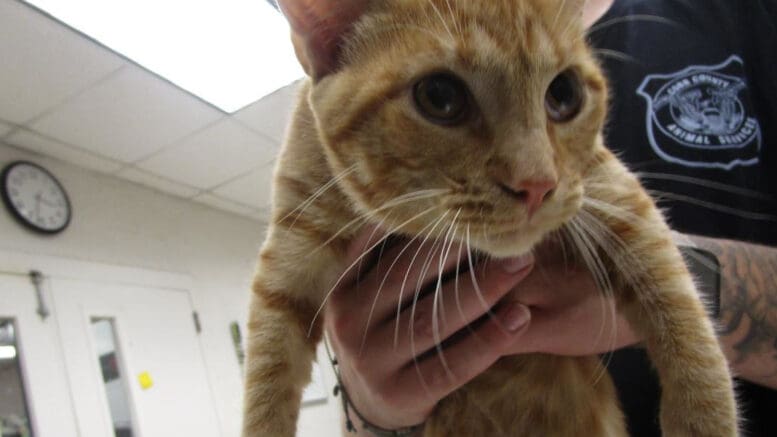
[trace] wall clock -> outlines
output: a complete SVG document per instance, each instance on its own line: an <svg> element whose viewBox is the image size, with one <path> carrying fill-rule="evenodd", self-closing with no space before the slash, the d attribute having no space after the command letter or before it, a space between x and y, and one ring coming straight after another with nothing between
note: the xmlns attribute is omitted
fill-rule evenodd
<svg viewBox="0 0 777 437"><path fill-rule="evenodd" d="M3 202L14 217L23 225L37 232L48 234L53 234L63 231L68 225L71 218L71 205L66 192L63 187L53 175L43 168L35 164L24 161L17 161L9 164L4 168L0 176L1 191Z"/></svg>

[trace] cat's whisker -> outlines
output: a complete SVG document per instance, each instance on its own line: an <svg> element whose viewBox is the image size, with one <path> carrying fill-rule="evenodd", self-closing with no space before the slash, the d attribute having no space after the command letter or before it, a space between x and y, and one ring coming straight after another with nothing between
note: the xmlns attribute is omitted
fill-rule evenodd
<svg viewBox="0 0 777 437"><path fill-rule="evenodd" d="M652 226L650 222L644 218L622 207L606 202L588 196L584 196L583 201L583 207L593 208L593 209L609 216L625 222L638 223L642 226Z"/></svg>
<svg viewBox="0 0 777 437"><path fill-rule="evenodd" d="M289 229L293 228L299 218L304 214L305 210L327 191L356 170L357 168L356 163L346 169L338 175L330 179L330 181L323 185L292 211L285 215L279 222L280 224L296 213L296 216L293 222L290 226Z"/></svg>
<svg viewBox="0 0 777 437"><path fill-rule="evenodd" d="M597 55L600 55L605 58L611 58L622 62L626 62L631 63L637 65L642 65L642 62L634 57L622 52L614 50L608 49L598 48L600 49L593 49L592 52Z"/></svg>
<svg viewBox="0 0 777 437"><path fill-rule="evenodd" d="M435 13L438 17L441 23L452 40L455 40L455 38L438 7L435 5L434 0L429 0L428 2L429 4L433 9Z"/></svg>
<svg viewBox="0 0 777 437"><path fill-rule="evenodd" d="M421 371L417 356L417 352L415 343L414 328L415 314L420 291L420 287L415 290L410 312L409 328L411 352L415 369L419 376L420 382L427 394L432 394ZM439 224L442 223L449 213L447 210L435 223L435 224L426 236L421 246L432 237L434 231ZM398 307L397 320L395 335L395 349L398 341L399 319L400 315L398 311L402 308ZM404 290L405 280L400 290L400 296L399 300L401 306L401 295ZM408 272L412 269L413 261L412 260ZM430 254L433 253L435 245L430 250ZM414 259L415 259L419 252L417 250ZM407 273L404 278L407 279Z"/></svg>
<svg viewBox="0 0 777 437"><path fill-rule="evenodd" d="M614 263L620 274L630 284L635 287L647 287L643 279L647 273L639 259L625 241L592 213L584 209L579 212L581 220L587 221L590 227L596 228L599 231L598 238L602 247Z"/></svg>
<svg viewBox="0 0 777 437"><path fill-rule="evenodd" d="M454 11L450 2L450 0L445 0L448 9L451 17L452 22L456 31L458 36L463 36L462 30L459 23L458 18L458 17Z"/></svg>
<svg viewBox="0 0 777 437"><path fill-rule="evenodd" d="M586 254L592 261L593 269L592 273L596 278L597 285L602 295L606 298L613 296L613 290L611 282L604 263L599 254L597 249L601 247L601 238L578 214L570 223L575 232L576 236L582 244ZM603 321L596 339L597 345L604 334L605 328L605 321Z"/></svg>
<svg viewBox="0 0 777 437"><path fill-rule="evenodd" d="M593 277L599 289L604 294L601 296L602 310L603 315L606 312L604 307L607 298L613 295L611 283L601 260L597 255L594 243L590 241L577 217L568 222L570 235L578 248L578 251ZM602 366L596 373L592 381L592 385L597 384L606 371L606 367ZM598 344L603 334L606 324L606 320L603 320L595 344Z"/></svg>
<svg viewBox="0 0 777 437"><path fill-rule="evenodd" d="M442 311L443 317L443 324L447 325L444 314L445 315L442 292L442 284L443 268L449 257L454 241L454 235L451 234L455 228L457 219L461 212L460 208L452 220L452 221L443 243L438 266L438 278L434 294L432 316L433 338L434 336L436 350L446 372L450 378L455 379L455 376L447 364L442 347L442 341L440 333L439 316L439 311Z"/></svg>
<svg viewBox="0 0 777 437"><path fill-rule="evenodd" d="M467 319L461 303L459 283L461 279L461 268L462 252L464 248L464 244L460 242L458 250L457 257L459 261L456 265L455 270L454 291L455 301L459 315L462 321L466 323ZM466 324L466 328L473 337L481 341L483 340L480 337L470 324Z"/></svg>
<svg viewBox="0 0 777 437"><path fill-rule="evenodd" d="M631 253L623 241L593 215L586 215L587 211L581 211L577 218L583 241L590 249L596 259L600 259L594 242L598 242L600 246L615 264L617 269L626 277L628 281L636 285L638 281L630 274L633 269L638 269L639 263L636 259L628 261L627 259ZM609 280L609 276L606 271L602 273L607 280L607 285L598 287L604 292L600 296L601 313L605 316L600 326L600 330L594 344L599 344L604 334L609 319L612 324L606 346L607 353L603 364L592 380L592 385L596 385L605 375L609 364L613 356L612 350L614 349L617 339L617 310L613 299L614 291ZM620 250L612 248L611 241L620 246ZM587 216L591 221L586 221ZM584 234L589 234L590 238Z"/></svg>
<svg viewBox="0 0 777 437"><path fill-rule="evenodd" d="M567 0L563 0L560 6L559 7L555 17L552 25L551 28L555 31L557 25L562 13L566 7L567 3Z"/></svg>
<svg viewBox="0 0 777 437"><path fill-rule="evenodd" d="M406 194L393 199L387 202L370 212L361 214L341 227L342 228L314 250L317 251L330 244L354 225L365 222L369 220L385 210L415 201L423 200L445 194L450 190L436 189L434 190L423 190L416 192Z"/></svg>
<svg viewBox="0 0 777 437"><path fill-rule="evenodd" d="M589 207L624 221L639 222L642 227L651 225L644 219L618 206L586 197L584 200L584 207ZM640 287L648 287L643 281L634 279L647 272L638 273L634 268L640 264L633 255L631 257L632 263L628 265L628 260L624 262L624 266L619 268L622 274L634 285ZM701 256L693 252L686 252L685 254L695 259L708 269L715 272L719 271L720 267L716 264ZM681 245L694 246L695 244L685 235L675 233L674 239L676 245ZM624 251L628 251L627 245L611 230L602 224L601 226L607 229L614 239L619 240L619 245L624 248Z"/></svg>
<svg viewBox="0 0 777 437"><path fill-rule="evenodd" d="M422 249L433 233L436 228L447 216L448 212L447 211L433 223L433 225L424 238L412 258L403 279L400 289L400 293L398 297L395 328L394 347L396 349L398 345L399 332L400 328L399 324L400 320L402 305L402 299L409 275L416 260ZM411 324L412 322L412 315L411 317Z"/></svg>
<svg viewBox="0 0 777 437"><path fill-rule="evenodd" d="M635 175L642 180L647 179L668 181L685 183L706 188L717 190L728 193L752 198L771 203L775 202L774 198L757 191L745 189L738 187L709 180L684 175L665 173L643 172L635 172Z"/></svg>
<svg viewBox="0 0 777 437"><path fill-rule="evenodd" d="M760 221L777 222L777 216L767 214L745 211L711 202L706 201L689 196L673 193L657 190L645 190L657 199L659 203L661 198L682 202L690 204L711 210L731 215L745 219Z"/></svg>
<svg viewBox="0 0 777 437"><path fill-rule="evenodd" d="M308 331L308 337L310 336L315 325L316 321L331 295L335 291L342 281L357 264L373 250L381 244L388 238L390 237L390 234L385 234L381 239L365 251L347 268L343 272L328 292L327 292L315 314L310 324ZM430 207L430 208L413 217L398 227L399 228L403 227L415 220L433 211L437 207Z"/></svg>
<svg viewBox="0 0 777 437"><path fill-rule="evenodd" d="M611 284L602 260L597 255L595 246L587 237L582 230L578 220L574 217L568 224L571 230L570 235L578 249L579 253L582 257L584 262L593 276L598 288L604 293L612 292Z"/></svg>
<svg viewBox="0 0 777 437"><path fill-rule="evenodd" d="M418 238L421 235L431 226L435 223L431 222L423 227L420 232L415 235L411 240L407 242L391 264L383 277L377 292L375 293L375 297L372 301L372 305L370 308L370 312L367 317L367 321L364 327L364 333L362 336L362 342L359 348L359 353L364 350L364 346L367 341L367 336L370 324L375 313L375 309L378 304L378 300L392 270L402 256ZM386 233L386 235L391 235L398 231L403 225L401 225ZM431 209L412 218L415 220L430 212ZM377 267L375 271L379 271Z"/></svg>
<svg viewBox="0 0 777 437"><path fill-rule="evenodd" d="M483 240L485 241L486 245L490 246L491 242L488 234L488 230L486 225L487 221L484 214L484 208L482 205L479 209L479 211L480 223L483 224L481 228L481 231L483 235Z"/></svg>
<svg viewBox="0 0 777 437"><path fill-rule="evenodd" d="M563 39L567 39L567 35L574 27L578 20L570 20L567 26L561 34ZM580 3L576 13L578 16L582 16L583 11L586 6L587 1L583 1L585 2ZM566 4L566 0L564 0L564 4ZM553 27L555 28L555 24ZM562 7L563 10L563 4Z"/></svg>
<svg viewBox="0 0 777 437"><path fill-rule="evenodd" d="M353 268L374 249L384 241L389 236L387 235L383 237L376 243L363 253L347 268L344 271L332 287L325 296L310 323L307 335L309 337L311 336L313 328L315 327L315 323L331 295L337 288L342 281Z"/></svg>
<svg viewBox="0 0 777 437"><path fill-rule="evenodd" d="M614 262L621 275L637 290L648 293L652 285L645 283L644 279L639 279L647 276L647 272L640 268L641 264L637 258L629 249L625 242L616 235L610 228L603 224L599 223L599 227L605 232L610 240L616 243L619 248L618 252L619 256L612 256ZM616 217L620 214L619 219L632 221L642 219L619 207L590 199L586 199L584 205L599 210ZM683 253L685 255L693 258L705 267L714 272L719 271L720 267L706 258L692 251ZM686 243L676 241L680 238L684 238L684 235L680 234L675 237L675 244L684 244L692 246L694 245L692 241ZM594 220L599 221L594 214L584 210L580 214L589 214ZM646 222L643 226L647 226Z"/></svg>
<svg viewBox="0 0 777 437"><path fill-rule="evenodd" d="M639 264L637 260L632 259L630 252L623 241L617 235L604 225L594 216L586 211L581 210L576 218L579 220L580 229L589 234L591 240L597 242L600 248L602 248L609 258L616 266L620 273L626 277L628 282L636 284L636 279L630 275L633 269L637 269ZM617 336L617 313L613 305L609 305L611 319L613 323L613 328L609 340L609 351L614 346ZM601 300L602 306L602 313L605 314L605 306L611 302L612 294L615 291L611 289L609 295L605 293ZM603 334L601 330L596 341L597 345ZM606 319L602 326L603 330L606 323Z"/></svg>
<svg viewBox="0 0 777 437"><path fill-rule="evenodd" d="M395 32L402 29L414 30L427 35L433 39L441 43L445 43L442 37L438 34L434 32L430 29L415 25L402 24L393 23L389 25L384 25L376 26L375 30L378 35L383 32L387 33L391 32Z"/></svg>
<svg viewBox="0 0 777 437"><path fill-rule="evenodd" d="M364 252L378 232L378 231L382 229L384 224L391 214L390 211L374 228L365 242L364 246L362 249ZM363 262L363 258L359 263L356 269L356 278L355 280L357 284L360 282ZM384 237L382 246L384 246L388 239ZM388 232L386 235L390 235Z"/></svg>
<svg viewBox="0 0 777 437"><path fill-rule="evenodd" d="M555 240L560 248L562 254L562 258L564 265L565 270L568 270L569 256L569 252L567 246L567 241L562 227L562 230L554 231L552 235Z"/></svg>
<svg viewBox="0 0 777 437"><path fill-rule="evenodd" d="M445 237L448 239L448 246L446 250L445 257L441 260L439 268L440 272L439 284L438 285L441 289L441 282L444 266L448 259L453 246L456 242L457 226L457 222L462 210L461 207L452 220L448 236ZM444 326L447 326L447 322L444 301L444 295L442 295L440 301L440 306L442 313L442 321ZM457 258L457 264L461 259Z"/></svg>
<svg viewBox="0 0 777 437"><path fill-rule="evenodd" d="M681 27L679 23L661 16L642 14L634 14L632 15L614 18L595 25L588 28L586 35L589 36L599 31L614 25L637 21L652 22Z"/></svg>
<svg viewBox="0 0 777 437"><path fill-rule="evenodd" d="M375 265L375 271L379 271L385 250L389 240L387 238L381 246L378 255Z"/></svg>
<svg viewBox="0 0 777 437"><path fill-rule="evenodd" d="M495 315L485 299L482 290L481 290L476 277L472 254L470 230L470 226L468 223L466 231L466 246L467 258L470 276L476 295L478 299L489 318L501 327L501 323Z"/></svg>
<svg viewBox="0 0 777 437"><path fill-rule="evenodd" d="M439 248L441 255L444 253L446 241L437 239L433 244L423 265L422 271L417 284L411 309L411 314L409 328L411 335L411 349L414 357L418 356L415 345L414 328L415 316L414 316L419 298L423 289L423 285L422 280L426 275L433 261L434 254ZM436 298L438 291L437 287L434 291L432 312L431 319L433 334L436 328ZM449 367L445 358L440 352L439 345L436 344L437 351L446 372L450 372ZM447 374L451 376L452 372Z"/></svg>

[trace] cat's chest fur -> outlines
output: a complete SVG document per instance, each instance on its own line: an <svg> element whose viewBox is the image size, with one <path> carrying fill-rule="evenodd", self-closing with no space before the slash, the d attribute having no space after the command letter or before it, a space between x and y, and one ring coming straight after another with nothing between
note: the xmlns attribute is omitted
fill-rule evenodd
<svg viewBox="0 0 777 437"><path fill-rule="evenodd" d="M587 268L615 299L618 311L641 338L662 384L660 420L663 433L672 436L729 437L737 434L737 415L730 374L713 329L665 220L639 182L603 145L602 132L607 106L607 84L586 42L586 33L578 12L586 5L583 0L431 0L427 1L309 0L277 0L290 22L297 56L311 79L305 84L275 174L272 215L253 283L248 321L244 436L292 437L295 432L302 391L309 379L316 348L323 335L322 311L342 274L349 242L364 225L380 226L390 234L472 243L472 252L505 259L527 253L551 232L564 228ZM595 358L524 357L506 358L440 403L426 427L429 436L619 436L625 434L612 383ZM487 349L495 358L511 351ZM448 377L442 372L431 379Z"/></svg>
<svg viewBox="0 0 777 437"><path fill-rule="evenodd" d="M477 437L486 436L521 437L570 436L582 435L618 437L628 436L613 385L597 357L582 357L578 358L543 355L504 357L483 374L441 402L426 427L424 437L467 436Z"/></svg>
<svg viewBox="0 0 777 437"><path fill-rule="evenodd" d="M425 429L424 437L471 436L475 437L488 436L577 436L584 429L586 435L627 436L612 382L597 357L572 358L543 355L527 355L502 358L487 371L440 402ZM317 193L314 188L324 186L334 178L326 162L327 158L321 147L315 118L305 97L310 88L308 84L301 86L301 94L286 146L282 153L276 175L278 182L275 197L278 217L283 215L289 226L304 237L305 242L299 256L306 256L306 266L311 272L309 290L329 290L339 277L336 273L347 266L338 264L350 239L361 224L367 221L348 198L336 188L319 193L314 203L304 204L310 195ZM300 204L306 205L304 214L300 214Z"/></svg>

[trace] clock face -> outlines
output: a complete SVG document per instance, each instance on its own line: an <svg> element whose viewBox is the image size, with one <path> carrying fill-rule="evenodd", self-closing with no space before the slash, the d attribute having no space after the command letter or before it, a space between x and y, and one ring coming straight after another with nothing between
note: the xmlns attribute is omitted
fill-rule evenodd
<svg viewBox="0 0 777 437"><path fill-rule="evenodd" d="M7 166L2 175L2 196L7 206L18 220L29 227L45 233L55 233L61 231L68 225L71 215L70 203L64 189L54 177L44 169L36 165L25 162L17 162Z"/></svg>

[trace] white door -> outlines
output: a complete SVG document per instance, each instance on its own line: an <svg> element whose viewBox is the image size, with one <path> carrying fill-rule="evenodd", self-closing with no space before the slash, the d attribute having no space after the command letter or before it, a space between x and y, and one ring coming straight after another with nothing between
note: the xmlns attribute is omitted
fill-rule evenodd
<svg viewBox="0 0 777 437"><path fill-rule="evenodd" d="M204 365L203 352L198 341L189 294L185 291L54 278L51 284L68 375L71 381L75 410L81 437L128 436L137 437L196 436L211 437L220 435L215 406Z"/></svg>
<svg viewBox="0 0 777 437"><path fill-rule="evenodd" d="M38 303L34 288L29 278L19 275L0 274L0 429L0 435L21 435L31 428L32 435L40 437L53 436L75 436L79 434L76 425L56 327L56 321L52 315L44 319L37 313ZM43 302L50 302L50 295L47 289L43 294Z"/></svg>

